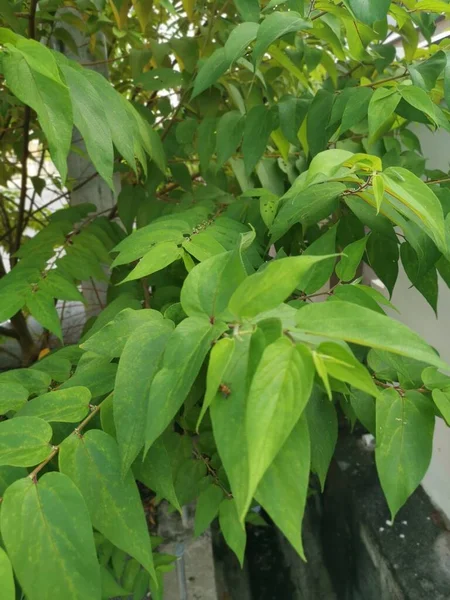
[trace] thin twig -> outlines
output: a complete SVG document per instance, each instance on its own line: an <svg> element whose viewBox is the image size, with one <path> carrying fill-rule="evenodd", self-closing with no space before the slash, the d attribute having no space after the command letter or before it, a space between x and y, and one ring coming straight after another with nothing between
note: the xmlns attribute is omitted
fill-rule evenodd
<svg viewBox="0 0 450 600"><path fill-rule="evenodd" d="M60 446L53 446L52 451L47 458L38 465L28 476L36 483L36 477L39 472L59 453ZM89 415L76 427L71 435L79 435L84 428L99 411L104 400L102 400L99 404L91 407L91 411Z"/></svg>
<svg viewBox="0 0 450 600"><path fill-rule="evenodd" d="M21 162L22 162L21 185L19 204L19 208L16 233L14 245L11 249L11 261L13 266L18 260L12 255L19 249L24 228L25 204L27 196L28 162L31 113L31 108L26 104L24 112L24 117L23 148ZM30 7L28 30L29 39L35 39L36 31L36 13L38 0L31 0Z"/></svg>

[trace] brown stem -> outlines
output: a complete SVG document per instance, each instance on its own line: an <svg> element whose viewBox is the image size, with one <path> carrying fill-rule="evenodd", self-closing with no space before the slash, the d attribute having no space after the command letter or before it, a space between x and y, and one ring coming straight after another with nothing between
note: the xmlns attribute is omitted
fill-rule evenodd
<svg viewBox="0 0 450 600"><path fill-rule="evenodd" d="M16 263L17 259L13 254L19 249L24 228L25 206L27 195L28 163L31 114L31 108L26 104L24 113L23 140L23 147L21 160L22 164L21 183L19 202L19 208L15 240L13 248L11 248L11 263L13 267ZM36 13L38 0L31 0L28 27L28 34L30 39L35 39L36 33Z"/></svg>
<svg viewBox="0 0 450 600"><path fill-rule="evenodd" d="M143 289L144 297L144 308L149 309L151 305L151 299L148 282L148 277L145 277L141 279Z"/></svg>
<svg viewBox="0 0 450 600"><path fill-rule="evenodd" d="M19 334L13 329L8 328L3 326L0 326L0 336L8 337L14 339L19 340Z"/></svg>
<svg viewBox="0 0 450 600"><path fill-rule="evenodd" d="M52 451L46 459L42 462L28 475L32 480L36 482L36 477L39 472L58 454L60 446L53 446ZM103 400L98 405L91 407L91 411L89 415L76 427L71 435L75 434L79 435L82 430L96 414L97 414L101 407Z"/></svg>

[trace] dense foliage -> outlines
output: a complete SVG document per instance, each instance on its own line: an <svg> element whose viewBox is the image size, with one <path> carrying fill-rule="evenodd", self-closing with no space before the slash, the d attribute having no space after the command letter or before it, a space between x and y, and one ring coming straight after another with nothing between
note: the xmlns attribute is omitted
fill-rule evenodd
<svg viewBox="0 0 450 600"><path fill-rule="evenodd" d="M450 68L448 42L431 43L439 19L450 13L448 2L427 0L270 0L79 0L1 1L0 32L1 244L12 265L0 272L0 320L3 334L20 340L25 367L0 373L0 573L2 598L97 600L132 590L137 600L151 588L153 598L163 598L163 575L175 558L157 552L160 539L149 534L137 482L142 483L177 510L196 499L195 534L200 535L217 516L226 541L242 563L246 542L245 523L261 520L253 509L260 505L302 556L301 524L312 470L323 488L338 435L338 414L375 434L378 475L393 517L419 484L430 462L435 416L450 422L450 378L439 371L449 368L424 340L384 312L393 307L382 293L362 283L361 263L367 263L392 294L401 262L411 282L436 310L439 273L450 286L448 174L428 169L411 123L450 130ZM83 182L72 180L66 166L75 126L100 177L112 188L114 173L122 181L116 207L100 215L91 204L54 211L34 201L46 185L59 187L63 198ZM52 344L50 336L64 340L56 301L84 301L79 285L86 280L108 281L107 305L95 319L88 320L79 345ZM73 32L83 35L95 60L109 65L110 81L78 61ZM26 328L30 314L49 332L43 353ZM38 175L28 178L32 142L40 151ZM50 156L58 174L43 174ZM109 57L102 56L99 34L105 38ZM30 225L38 233L26 241L24 233Z"/></svg>

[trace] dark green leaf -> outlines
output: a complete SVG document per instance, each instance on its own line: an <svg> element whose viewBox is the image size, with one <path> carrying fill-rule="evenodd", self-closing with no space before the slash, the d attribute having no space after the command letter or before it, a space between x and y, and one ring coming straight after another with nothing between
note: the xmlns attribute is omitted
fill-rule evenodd
<svg viewBox="0 0 450 600"><path fill-rule="evenodd" d="M428 59L416 65L409 66L409 72L412 80L415 85L429 91L431 91L435 85L437 79L442 72L447 63L447 59L446 55L442 50L434 54Z"/></svg>
<svg viewBox="0 0 450 600"><path fill-rule="evenodd" d="M349 9L353 12L357 19L369 25L373 25L375 22L383 20L386 18L392 0L376 0L375 2L372 0L344 0L344 2Z"/></svg>
<svg viewBox="0 0 450 600"><path fill-rule="evenodd" d="M311 468L318 475L322 490L323 491L328 470L336 445L338 433L338 424L336 412L333 404L321 390L316 386L313 390L313 392L305 410L306 418L311 441Z"/></svg>
<svg viewBox="0 0 450 600"><path fill-rule="evenodd" d="M287 12L277 12L271 14L265 18L260 26L257 34L256 41L253 52L253 60L256 65L260 62L265 52L271 44L281 37L289 33L296 32L302 30L310 29L313 25L304 19L300 14L293 11Z"/></svg>
<svg viewBox="0 0 450 600"><path fill-rule="evenodd" d="M332 94L323 88L317 92L309 109L307 117L307 139L309 148L309 152L312 157L316 156L320 152L326 149L329 138L328 129L334 98Z"/></svg>
<svg viewBox="0 0 450 600"><path fill-rule="evenodd" d="M251 108L246 117L243 136L242 149L246 173L250 175L256 165L263 155L271 133L276 127L276 113L272 110L267 109L264 105L259 105Z"/></svg>
<svg viewBox="0 0 450 600"><path fill-rule="evenodd" d="M321 261L312 267L308 275L305 276L302 281L302 290L307 295L315 293L327 283L333 272L336 259L334 257ZM319 256L327 255L331 255L335 252L337 227L333 226L307 248L303 255Z"/></svg>

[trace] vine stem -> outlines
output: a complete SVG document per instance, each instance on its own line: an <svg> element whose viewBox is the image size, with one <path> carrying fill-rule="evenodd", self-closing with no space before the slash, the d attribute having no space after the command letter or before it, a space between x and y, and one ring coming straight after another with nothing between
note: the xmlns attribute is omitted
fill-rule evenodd
<svg viewBox="0 0 450 600"><path fill-rule="evenodd" d="M53 446L52 451L47 458L38 465L28 476L31 479L36 483L36 478L38 473L59 453L60 446ZM71 435L75 434L79 435L84 428L93 418L99 411L104 400L97 405L90 405L91 410L88 416L76 427Z"/></svg>

